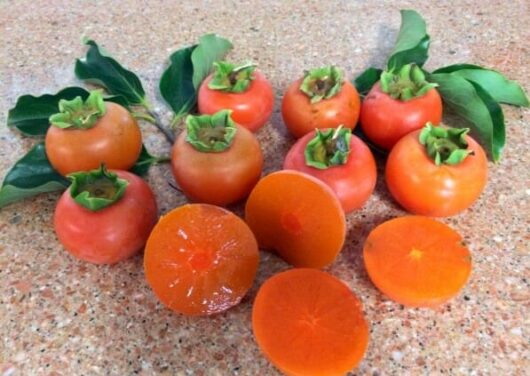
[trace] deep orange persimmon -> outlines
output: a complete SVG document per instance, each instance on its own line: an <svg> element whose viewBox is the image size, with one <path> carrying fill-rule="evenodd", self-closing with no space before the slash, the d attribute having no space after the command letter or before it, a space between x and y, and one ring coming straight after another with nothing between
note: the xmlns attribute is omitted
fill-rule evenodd
<svg viewBox="0 0 530 376"><path fill-rule="evenodd" d="M367 348L369 334L368 325L363 315L361 303L354 293L341 281L329 274L318 270L301 268L289 270L275 275L263 284L258 292L253 306L252 317L253 332L260 348L268 359L283 372L289 375L301 375L305 376L320 375L343 375L359 364Z"/></svg>
<svg viewBox="0 0 530 376"><path fill-rule="evenodd" d="M222 208L205 204L188 204L173 210L161 218L148 239L145 250L144 261L145 275L150 286L161 301L174 311L188 315L206 315L221 312L239 303L253 283L257 269L259 257L257 243L248 226L237 216Z"/></svg>
<svg viewBox="0 0 530 376"><path fill-rule="evenodd" d="M338 199L332 190L323 182L307 174L291 170L283 170L271 174L260 180L251 193L247 201L245 212L245 219L255 235L261 247L275 250L285 260L295 266L302 267L322 268L333 262L344 244L346 228L344 212Z"/></svg>
<svg viewBox="0 0 530 376"><path fill-rule="evenodd" d="M137 122L127 109L117 104L110 102L105 102L106 112L96 123L92 128L84 129L69 128L64 129L51 125L46 133L45 142L46 154L53 168L65 176L76 171L88 171L98 168L103 162L109 169L128 170L134 165L140 154L142 146L142 135Z"/></svg>
<svg viewBox="0 0 530 376"><path fill-rule="evenodd" d="M405 305L415 307L435 307L445 302L457 294L465 284L469 277L471 270L471 256L469 251L463 243L462 237L448 226L431 218L418 216L407 216L390 220L376 227L369 235L364 246L364 262L371 280L383 293L393 300Z"/></svg>

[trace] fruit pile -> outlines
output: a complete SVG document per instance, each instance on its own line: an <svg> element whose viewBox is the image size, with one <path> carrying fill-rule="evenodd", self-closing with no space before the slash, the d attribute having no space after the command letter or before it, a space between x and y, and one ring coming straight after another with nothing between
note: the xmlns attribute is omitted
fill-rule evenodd
<svg viewBox="0 0 530 376"><path fill-rule="evenodd" d="M115 264L144 250L144 274L155 295L171 310L186 315L212 315L237 305L254 283L259 261L259 249L272 251L294 267L271 277L259 289L252 308L252 327L256 341L266 357L279 369L289 375L341 375L358 366L368 346L369 327L359 299L343 282L320 269L332 264L344 246L347 230L346 217L362 207L373 194L377 177L376 162L371 150L386 156L385 181L392 196L410 215L386 221L372 230L363 246L364 265L373 284L389 298L410 307L436 307L458 294L471 273L471 254L456 231L430 217L447 217L464 211L478 199L487 182L487 155L497 161L504 145L504 120L499 102L528 107L528 99L518 84L506 80L500 73L469 64L449 66L430 72L423 69L429 44L423 19L415 11L402 11L402 28L385 70L370 68L350 84L336 65L310 69L288 87L282 99L281 113L286 128L296 140L284 159L283 169L262 177L263 157L255 132L264 132L275 101L271 84L253 63L234 64L224 59L233 44L213 33L201 37L198 44L175 51L160 81L160 93L175 114L172 124L184 126L175 139L173 128L165 126L146 98L140 79L89 40L86 58L76 61L76 77L104 88L90 91L77 87L66 88L54 95L22 96L8 115L8 124L31 136L44 136L44 142L40 142L9 171L0 190L0 206L43 192L65 190L55 208L54 223L58 241L75 257L95 264ZM155 197L147 183L140 178L152 164L169 162L177 187L192 203L175 208L159 218ZM138 119L153 123L173 146L170 157L153 157L143 145ZM468 121L471 129L448 127L440 123L446 106ZM243 220L225 207L245 200Z"/></svg>

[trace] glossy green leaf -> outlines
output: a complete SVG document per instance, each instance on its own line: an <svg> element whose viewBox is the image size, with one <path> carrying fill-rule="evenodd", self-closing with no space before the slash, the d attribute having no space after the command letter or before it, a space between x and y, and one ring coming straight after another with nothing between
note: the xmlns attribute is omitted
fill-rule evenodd
<svg viewBox="0 0 530 376"><path fill-rule="evenodd" d="M48 160L45 152L44 143L42 142L36 145L10 169L5 178L0 191L0 207L3 207L13 202L45 192L60 191L65 189L69 186L70 182L54 170Z"/></svg>
<svg viewBox="0 0 530 376"><path fill-rule="evenodd" d="M148 171L149 168L153 165L168 161L171 159L168 157L156 157L150 154L143 144L140 155L134 166L129 170L138 175L145 175Z"/></svg>
<svg viewBox="0 0 530 376"><path fill-rule="evenodd" d="M195 109L197 104L197 90L201 82L212 70L214 61L221 60L232 47L232 45L229 41L214 34L208 34L201 37L198 44L180 49L173 53L170 57L170 63L168 67L164 72L159 83L159 87L161 95L174 112L176 117L179 118Z"/></svg>
<svg viewBox="0 0 530 376"><path fill-rule="evenodd" d="M358 76L353 82L356 88L360 95L366 95L371 89L375 83L379 81L382 71L383 70L372 67L371 66Z"/></svg>
<svg viewBox="0 0 530 376"><path fill-rule="evenodd" d="M405 64L414 63L419 66L423 66L428 57L428 51L430 43L430 38L426 30L426 23L419 13L413 10L401 10L401 25L395 46L388 60L387 67L388 70L399 69Z"/></svg>
<svg viewBox="0 0 530 376"><path fill-rule="evenodd" d="M193 67L193 85L195 89L198 89L202 81L210 74L213 69L213 63L219 60L223 60L226 55L233 47L232 43L226 39L214 34L207 34L200 37L198 46L192 52L191 59Z"/></svg>
<svg viewBox="0 0 530 376"><path fill-rule="evenodd" d="M107 95L109 96L105 96L104 99L106 101L115 103L120 105L130 111L130 106L131 104L124 96L120 95Z"/></svg>
<svg viewBox="0 0 530 376"><path fill-rule="evenodd" d="M433 73L455 73L479 85L497 102L526 107L530 104L527 96L520 85L516 82L508 79L498 72L474 65L470 64L458 64L436 69Z"/></svg>
<svg viewBox="0 0 530 376"><path fill-rule="evenodd" d="M501 107L495 101L481 86L476 83L469 81L456 73L439 73L429 75L429 81L439 83L437 89L440 93L445 104L459 115L470 123L473 131L477 134L482 145L489 153L494 161L499 160L505 141L504 119Z"/></svg>
<svg viewBox="0 0 530 376"><path fill-rule="evenodd" d="M492 146L491 154L494 161L498 161L500 158L505 145L506 139L504 115L501 107L486 90L476 83L472 81L470 82L474 87L479 97L480 97L487 108L493 125Z"/></svg>
<svg viewBox="0 0 530 376"><path fill-rule="evenodd" d="M146 105L145 97L145 93L140 80L134 73L124 68L113 58L101 52L99 46L93 40L87 40L86 43L89 47L85 59L77 59L75 67L75 74L79 79L102 86L112 95L122 95L131 105Z"/></svg>
<svg viewBox="0 0 530 376"><path fill-rule="evenodd" d="M159 84L159 88L161 95L177 116L188 113L196 106L197 96L197 92L193 84L193 66L191 58L192 53L197 46L195 45L189 47L183 48L173 53L170 57L170 64L163 74Z"/></svg>
<svg viewBox="0 0 530 376"><path fill-rule="evenodd" d="M24 134L30 136L40 136L45 135L49 126L49 117L58 111L58 104L61 99L71 100L78 96L82 97L83 100L87 98L89 94L88 90L78 87L68 87L55 94L45 94L37 97L30 95L24 95L19 97L14 107L10 109L8 113L7 124L10 127L15 127Z"/></svg>

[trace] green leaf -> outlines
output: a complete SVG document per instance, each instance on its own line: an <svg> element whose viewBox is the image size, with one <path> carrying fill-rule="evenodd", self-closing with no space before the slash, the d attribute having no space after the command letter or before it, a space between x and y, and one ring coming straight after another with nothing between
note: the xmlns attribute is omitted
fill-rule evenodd
<svg viewBox="0 0 530 376"><path fill-rule="evenodd" d="M428 51L430 42L430 38L426 30L426 23L419 13L413 10L401 10L401 25L395 46L388 60L387 67L388 70L399 70L402 66L410 63L414 63L420 67L424 64L428 57Z"/></svg>
<svg viewBox="0 0 530 376"><path fill-rule="evenodd" d="M498 161L505 143L505 138L504 119L501 107L495 101L481 86L464 78L456 73L438 73L429 75L429 81L438 83L438 89L446 105L470 123L474 132L478 135L480 141L483 146L489 153L494 161Z"/></svg>
<svg viewBox="0 0 530 376"><path fill-rule="evenodd" d="M50 125L49 121L49 117L58 111L58 104L60 100L71 100L79 96L84 100L89 97L89 92L83 88L77 87L68 87L55 94L45 94L37 97L30 95L24 95L19 97L14 107L10 109L8 113L7 124L10 127L15 127L24 134L30 136L40 136L45 135Z"/></svg>
<svg viewBox="0 0 530 376"><path fill-rule="evenodd" d="M169 106L170 106L178 119L186 114L193 111L197 104L197 89L202 81L212 70L214 61L221 60L232 47L231 43L225 39L212 34L208 34L201 37L198 44L180 49L173 53L170 57L170 64L163 74L159 84L160 93Z"/></svg>
<svg viewBox="0 0 530 376"><path fill-rule="evenodd" d="M149 167L153 165L158 164L163 162L167 162L171 159L168 157L156 157L150 154L143 143L141 151L138 159L135 164L130 170L132 172L138 175L145 175L148 171Z"/></svg>
<svg viewBox="0 0 530 376"><path fill-rule="evenodd" d="M130 108L131 103L123 96L121 95L108 95L110 96L105 96L104 99L106 101L115 103L120 105L125 108L129 111L131 111Z"/></svg>
<svg viewBox="0 0 530 376"><path fill-rule="evenodd" d="M358 76L353 82L356 88L360 95L366 95L371 89L375 83L379 81L382 71L383 70L372 67L371 66Z"/></svg>
<svg viewBox="0 0 530 376"><path fill-rule="evenodd" d="M85 59L76 59L75 74L79 79L102 86L111 94L123 96L131 105L142 105L146 106L145 93L139 78L132 72L121 66L116 60L109 56L102 54L96 42L87 39L86 43L89 47Z"/></svg>
<svg viewBox="0 0 530 376"><path fill-rule="evenodd" d="M70 182L54 170L48 160L45 151L44 143L42 142L36 145L10 169L5 178L0 191L0 207L3 207L13 202L45 192L60 191L65 189L69 186Z"/></svg>
<svg viewBox="0 0 530 376"><path fill-rule="evenodd" d="M494 161L498 161L504 148L506 140L504 117L504 115L501 107L483 87L471 81L470 82L474 87L478 95L482 100L486 106L490 114L493 126L493 135L492 139L493 143L491 153Z"/></svg>
<svg viewBox="0 0 530 376"><path fill-rule="evenodd" d="M478 66L470 64L458 64L436 69L433 73L455 73L481 86L497 102L526 107L530 105L529 100L522 88L517 82L506 79L501 73Z"/></svg>
<svg viewBox="0 0 530 376"><path fill-rule="evenodd" d="M197 92L193 84L193 66L191 58L192 53L197 45L183 48L173 53L170 57L170 64L163 74L159 83L159 87L161 95L177 116L190 112L196 106L197 96Z"/></svg>
<svg viewBox="0 0 530 376"><path fill-rule="evenodd" d="M213 62L224 59L226 55L233 47L232 43L230 41L215 34L207 34L200 37L198 46L192 52L191 59L193 67L193 77L192 79L194 88L198 89L203 80L210 74L213 69Z"/></svg>

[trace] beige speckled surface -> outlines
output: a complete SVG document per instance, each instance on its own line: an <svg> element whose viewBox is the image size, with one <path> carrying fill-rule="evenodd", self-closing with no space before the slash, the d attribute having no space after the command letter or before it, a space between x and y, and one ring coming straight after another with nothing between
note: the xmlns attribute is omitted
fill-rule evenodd
<svg viewBox="0 0 530 376"><path fill-rule="evenodd" d="M278 105L282 90L306 68L332 63L342 66L351 78L369 65L381 65L392 45L399 25L399 8L416 8L426 17L433 43L428 68L459 62L475 62L501 71L530 88L529 1L466 1L457 6L446 2L416 1L296 1L194 2L166 1L0 1L0 124L5 124L7 112L20 94L57 92L61 87L78 83L73 76L73 60L86 52L79 39L85 34L96 40L128 67L138 73L160 113L167 110L156 98L155 89L169 52L194 41L203 33L214 31L232 40L236 47L229 57L239 61L248 58L256 61L275 87ZM113 267L92 266L72 259L56 241L51 221L57 194L49 194L12 205L0 211L0 367L1 375L174 375L276 375L276 371L261 355L253 339L250 324L251 303L262 280L288 266L273 256L263 253L257 281L243 303L225 313L208 318L187 318L172 313L157 302L144 280L141 255ZM407 309L386 299L371 285L363 268L360 250L368 231L383 220L403 214L390 199L382 180L364 209L349 216L347 245L329 271L346 282L361 297L371 328L371 340L365 359L354 373L371 375L460 374L523 375L530 367L530 259L529 250L530 208L530 111L505 107L508 145L500 165L490 164L490 180L480 200L464 214L443 220L463 234L473 253L473 275L461 295L437 310ZM259 134L266 156L266 172L277 169L292 140L286 136L277 110L270 123ZM167 185L172 178L167 165L152 168L147 178L157 196L161 214L186 201ZM0 178L33 142L3 126L0 130ZM144 123L145 141L152 151L162 154L169 149L162 137Z"/></svg>

